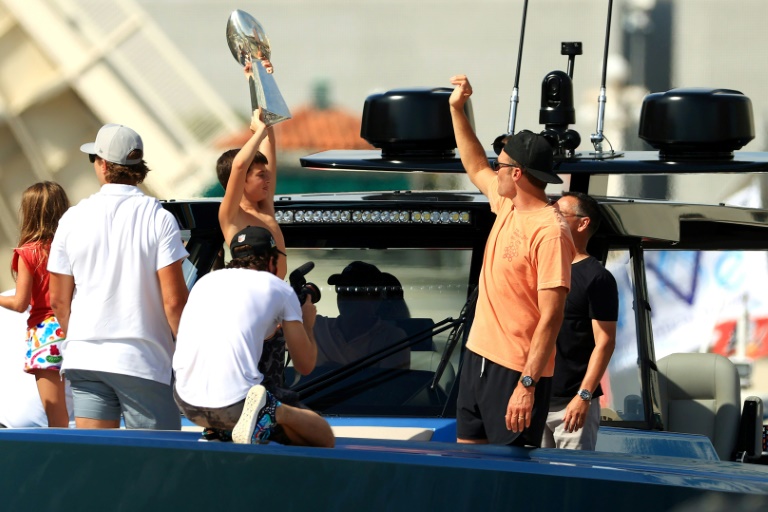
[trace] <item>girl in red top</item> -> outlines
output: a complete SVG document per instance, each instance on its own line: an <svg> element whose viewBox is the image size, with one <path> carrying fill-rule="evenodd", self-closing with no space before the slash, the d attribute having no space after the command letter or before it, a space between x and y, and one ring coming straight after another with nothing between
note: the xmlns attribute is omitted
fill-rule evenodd
<svg viewBox="0 0 768 512"><path fill-rule="evenodd" d="M0 306L19 312L25 312L30 305L27 333L27 352L24 371L35 375L39 392L50 427L68 427L69 419L65 399L65 382L59 375L62 359L59 345L64 339L64 334L51 308L49 294L49 276L47 265L50 246L60 218L69 207L69 200L63 188L56 183L46 181L32 185L23 192L19 214L21 221L19 247L15 249L12 262L12 271L16 280L16 290L14 296L0 296Z"/></svg>

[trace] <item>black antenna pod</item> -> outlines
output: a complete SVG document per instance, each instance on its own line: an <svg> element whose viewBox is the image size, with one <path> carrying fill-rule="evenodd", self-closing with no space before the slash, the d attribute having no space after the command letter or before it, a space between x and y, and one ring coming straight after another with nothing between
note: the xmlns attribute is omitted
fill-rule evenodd
<svg viewBox="0 0 768 512"><path fill-rule="evenodd" d="M521 62L527 13L528 4L528 0L524 0L524 4L520 39L517 63L514 86L512 95L510 99L510 112L509 116L507 134L513 134L515 125L517 108L519 101L519 88L518 90Z"/></svg>
<svg viewBox="0 0 768 512"><path fill-rule="evenodd" d="M613 0L609 0L605 41L601 86L598 101L598 109L596 133L591 135L591 141L595 149L595 156L600 156L603 152L602 142L605 138L603 134L604 121L606 97L606 76L608 53L609 48L610 30L612 11L612 6ZM612 147L610 152L613 153Z"/></svg>

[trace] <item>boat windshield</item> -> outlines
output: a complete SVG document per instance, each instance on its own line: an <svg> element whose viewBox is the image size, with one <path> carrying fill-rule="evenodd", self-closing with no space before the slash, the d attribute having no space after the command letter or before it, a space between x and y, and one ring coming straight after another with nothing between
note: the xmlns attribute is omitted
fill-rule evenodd
<svg viewBox="0 0 768 512"><path fill-rule="evenodd" d="M298 265L311 260L315 268L304 277L321 291L321 300L316 303L318 311L314 332L318 347L318 366L309 376L301 376L289 366L286 375L286 385L298 391L307 405L325 414L364 415L417 415L442 416L448 406L460 359L461 343L451 343L451 333L458 332L460 314L468 298L471 251L467 249L338 249L288 248L288 260Z"/></svg>

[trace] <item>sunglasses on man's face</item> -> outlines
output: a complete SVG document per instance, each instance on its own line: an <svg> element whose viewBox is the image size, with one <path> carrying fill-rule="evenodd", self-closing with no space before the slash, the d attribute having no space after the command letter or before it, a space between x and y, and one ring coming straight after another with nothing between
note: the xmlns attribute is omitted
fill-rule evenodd
<svg viewBox="0 0 768 512"><path fill-rule="evenodd" d="M498 173L501 169L502 168L506 167L515 168L519 168L521 167L517 164L511 164L503 163L498 161L494 161L491 166L493 171Z"/></svg>
<svg viewBox="0 0 768 512"><path fill-rule="evenodd" d="M94 163L97 157L95 154L89 154L88 157L90 162L93 163Z"/></svg>

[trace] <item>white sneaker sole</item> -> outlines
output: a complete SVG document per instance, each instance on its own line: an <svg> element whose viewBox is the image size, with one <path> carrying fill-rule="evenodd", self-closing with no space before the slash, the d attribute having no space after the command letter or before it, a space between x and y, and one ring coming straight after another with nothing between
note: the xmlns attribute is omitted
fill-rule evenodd
<svg viewBox="0 0 768 512"><path fill-rule="evenodd" d="M232 432L232 438L234 443L243 444L251 444L252 437L256 424L259 413L266 404L267 398L267 391L262 385L256 385L251 388L246 397L241 416Z"/></svg>

